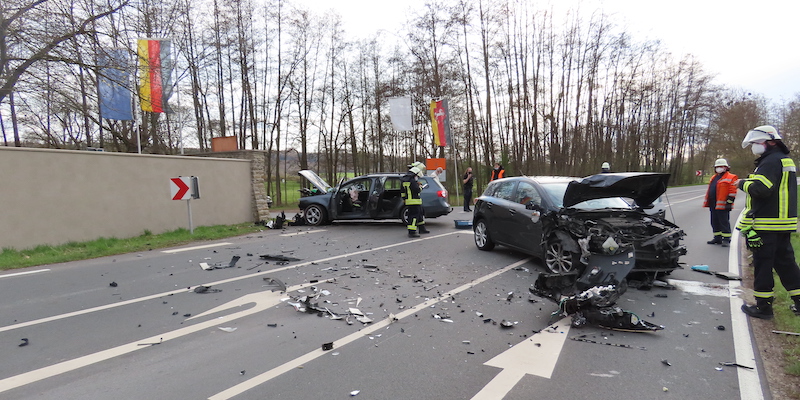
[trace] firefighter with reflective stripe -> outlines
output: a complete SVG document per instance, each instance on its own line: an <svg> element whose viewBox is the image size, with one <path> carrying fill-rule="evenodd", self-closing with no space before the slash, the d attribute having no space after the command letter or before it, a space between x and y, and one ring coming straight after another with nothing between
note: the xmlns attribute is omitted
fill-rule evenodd
<svg viewBox="0 0 800 400"><path fill-rule="evenodd" d="M738 187L747 194L744 215L736 227L741 232L753 254L754 278L754 295L757 303L753 305L744 304L741 309L748 315L763 319L773 318L774 283L772 270L775 271L794 303L789 307L796 315L800 315L800 269L796 263L793 249L790 240L791 233L796 231L798 222L797 205L797 186L795 162L788 156L789 151L775 127L764 125L749 131L742 143L743 148L750 146L753 154L758 156L754 172L745 179L739 180Z"/></svg>
<svg viewBox="0 0 800 400"><path fill-rule="evenodd" d="M413 162L409 167L409 171L401 177L401 182L403 190L402 195L408 210L408 223L407 228L409 237L419 237L420 233L429 233L425 226L421 195L422 187L419 182L419 178L424 176L426 168L421 162Z"/></svg>
<svg viewBox="0 0 800 400"><path fill-rule="evenodd" d="M720 244L724 247L728 247L732 236L729 216L734 204L737 188L736 183L738 179L736 175L729 172L729 166L726 159L720 158L715 161L715 175L711 178L705 198L703 206L710 208L710 219L714 237L707 244Z"/></svg>

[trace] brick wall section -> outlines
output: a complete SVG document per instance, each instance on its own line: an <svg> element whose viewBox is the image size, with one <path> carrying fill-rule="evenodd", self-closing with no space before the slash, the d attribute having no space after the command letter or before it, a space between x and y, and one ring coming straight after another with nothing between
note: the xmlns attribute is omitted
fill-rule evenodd
<svg viewBox="0 0 800 400"><path fill-rule="evenodd" d="M266 178L266 152L255 150L238 150L239 151L205 153L201 154L195 154L192 156L205 157L226 158L241 159L251 161L251 182L253 203L252 204L253 215L256 222L263 222L270 219L270 213L265 186Z"/></svg>

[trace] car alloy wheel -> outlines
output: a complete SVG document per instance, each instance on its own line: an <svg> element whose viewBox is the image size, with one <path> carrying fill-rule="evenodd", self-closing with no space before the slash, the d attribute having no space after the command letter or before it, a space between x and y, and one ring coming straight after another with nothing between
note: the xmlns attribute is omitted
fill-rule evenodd
<svg viewBox="0 0 800 400"><path fill-rule="evenodd" d="M317 226L322 225L325 219L325 211L318 205L311 205L306 208L304 212L304 216L305 220L308 225Z"/></svg>
<svg viewBox="0 0 800 400"><path fill-rule="evenodd" d="M569 251L564 248L563 243L558 240L548 240L545 256L545 264L549 271L553 273L564 273L573 271L575 267L574 263L579 262L576 254Z"/></svg>
<svg viewBox="0 0 800 400"><path fill-rule="evenodd" d="M476 245L478 249L488 251L493 249L495 245L491 239L489 235L487 226L485 220L478 220L474 227L474 240Z"/></svg>

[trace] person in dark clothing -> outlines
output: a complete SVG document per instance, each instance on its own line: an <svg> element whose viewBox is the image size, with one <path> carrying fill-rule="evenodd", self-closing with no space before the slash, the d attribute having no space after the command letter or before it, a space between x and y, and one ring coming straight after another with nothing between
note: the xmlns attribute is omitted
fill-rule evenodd
<svg viewBox="0 0 800 400"><path fill-rule="evenodd" d="M797 183L795 162L788 156L789 151L775 127L764 125L749 131L742 143L743 148L750 146L753 154L758 156L755 171L746 178L738 181L738 187L747 194L744 215L737 224L736 229L740 230L753 254L754 280L753 286L756 303L752 305L744 304L740 309L750 316L763 319L771 319L773 315L774 286L773 269L794 302L789 308L800 317L800 270L796 262L790 238L792 233L796 231L798 223L797 204Z"/></svg>
<svg viewBox="0 0 800 400"><path fill-rule="evenodd" d="M490 182L505 177L505 171L501 164L499 163L495 163L494 166L493 170L491 172L490 178Z"/></svg>
<svg viewBox="0 0 800 400"><path fill-rule="evenodd" d="M724 247L728 247L731 239L730 212L732 210L737 190L736 182L738 178L736 175L729 172L729 165L725 159L721 158L715 161L715 175L711 178L705 198L703 206L710 208L712 230L714 238L706 243L711 244L720 244Z"/></svg>
<svg viewBox="0 0 800 400"><path fill-rule="evenodd" d="M474 178L471 167L467 167L466 171L462 179L464 200L463 211L467 212L471 212L470 204L472 199L473 194L473 190Z"/></svg>
<svg viewBox="0 0 800 400"><path fill-rule="evenodd" d="M425 165L419 162L415 162L410 165L409 171L401 177L401 184L403 189L402 196L408 209L408 236L412 238L419 237L420 232L423 234L430 233L425 226L421 195L422 188L419 182L419 178L425 176Z"/></svg>

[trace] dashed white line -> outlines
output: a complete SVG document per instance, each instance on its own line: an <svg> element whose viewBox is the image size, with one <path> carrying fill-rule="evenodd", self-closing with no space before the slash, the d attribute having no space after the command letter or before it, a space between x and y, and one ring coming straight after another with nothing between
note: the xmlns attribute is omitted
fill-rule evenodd
<svg viewBox="0 0 800 400"><path fill-rule="evenodd" d="M50 269L41 269L43 270L38 270L22 272L0 275L0 278L5 278L17 276L28 275L37 273L46 272L50 271Z"/></svg>
<svg viewBox="0 0 800 400"><path fill-rule="evenodd" d="M233 244L229 242L222 242L218 243L196 246L188 247L168 250L161 251L163 253L173 254L186 251L188 251L216 247Z"/></svg>

